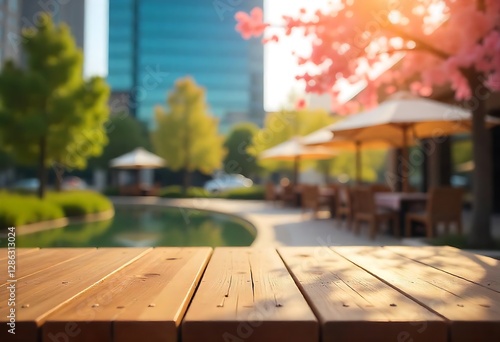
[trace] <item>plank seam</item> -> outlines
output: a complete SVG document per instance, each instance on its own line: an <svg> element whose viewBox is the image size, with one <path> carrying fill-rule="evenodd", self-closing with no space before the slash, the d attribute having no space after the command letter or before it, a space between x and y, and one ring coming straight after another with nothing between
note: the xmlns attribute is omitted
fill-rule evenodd
<svg viewBox="0 0 500 342"><path fill-rule="evenodd" d="M360 268L366 272L370 274L384 283L397 291L414 302L415 302L429 311L444 319L449 325L451 322L450 320L438 312L434 310L419 300L413 297L397 287L374 273L352 261L338 252L332 249L332 247L329 247L330 251L331 250L338 255L354 265Z"/></svg>
<svg viewBox="0 0 500 342"><path fill-rule="evenodd" d="M382 247L386 250L392 253L405 258L407 259L432 268L442 272L453 276L471 283L477 285L495 292L500 293L500 291L498 291L494 289L466 278L463 277L452 273L437 267L418 260L411 258L392 250L392 249Z"/></svg>

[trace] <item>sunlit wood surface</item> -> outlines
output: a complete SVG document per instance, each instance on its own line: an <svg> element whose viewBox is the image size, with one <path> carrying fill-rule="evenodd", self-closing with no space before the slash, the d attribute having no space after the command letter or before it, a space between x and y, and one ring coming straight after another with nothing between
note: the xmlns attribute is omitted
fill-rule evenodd
<svg viewBox="0 0 500 342"><path fill-rule="evenodd" d="M8 325L10 284L7 280L7 249L0 249L0 268L3 275L0 279L0 341L267 341L500 341L500 261L447 247L281 247L276 250L244 247L210 249L206 247L162 248L72 248L16 249L16 335L9 334Z"/></svg>

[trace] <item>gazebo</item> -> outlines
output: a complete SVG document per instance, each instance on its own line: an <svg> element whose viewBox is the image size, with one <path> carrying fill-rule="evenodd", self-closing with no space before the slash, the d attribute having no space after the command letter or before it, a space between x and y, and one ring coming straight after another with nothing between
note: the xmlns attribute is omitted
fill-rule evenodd
<svg viewBox="0 0 500 342"><path fill-rule="evenodd" d="M120 186L120 195L156 195L158 188L157 186L149 186L140 183L140 172L144 169L155 169L164 167L166 163L164 159L148 151L143 148L139 147L130 152L125 154L110 161L110 167L120 169L125 169L136 170L135 183L131 185Z"/></svg>

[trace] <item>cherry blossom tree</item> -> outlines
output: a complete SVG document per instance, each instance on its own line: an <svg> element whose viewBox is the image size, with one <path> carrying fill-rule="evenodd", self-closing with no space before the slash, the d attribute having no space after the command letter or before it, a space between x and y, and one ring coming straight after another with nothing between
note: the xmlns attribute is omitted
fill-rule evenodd
<svg viewBox="0 0 500 342"><path fill-rule="evenodd" d="M500 90L500 0L330 0L328 10L319 10L312 12L304 7L293 16L284 16L280 33L271 32L271 24L263 22L262 9L254 8L250 14L240 12L236 13L237 29L244 38L264 36L263 42L276 42L295 31L301 32L311 43L311 51L307 54L297 54L297 63L314 66L296 78L304 81L307 92L318 93L331 92L334 108L339 112L353 110L360 107L353 103L339 103L334 100L345 85L364 84L365 88L355 100L366 108L377 104L381 88L388 94L405 85L414 93L423 96L431 96L436 89L451 89L455 99L473 112L472 135L475 168L473 179L474 208L470 243L476 246L487 246L492 244L491 228L492 196L492 159L490 134L485 124L486 102L492 93ZM398 62L394 68L384 68L384 65L392 65Z"/></svg>

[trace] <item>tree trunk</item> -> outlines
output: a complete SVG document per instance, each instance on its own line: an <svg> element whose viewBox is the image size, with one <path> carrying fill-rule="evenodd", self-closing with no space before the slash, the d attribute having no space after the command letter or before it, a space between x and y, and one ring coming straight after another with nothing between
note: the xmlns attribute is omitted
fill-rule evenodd
<svg viewBox="0 0 500 342"><path fill-rule="evenodd" d="M41 137L39 143L39 151L38 170L39 184L38 193L38 197L42 199L44 198L45 194L46 185L47 179L47 172L45 163L46 157L46 137Z"/></svg>
<svg viewBox="0 0 500 342"><path fill-rule="evenodd" d="M59 174L56 173L55 182L54 187L57 192L60 192L62 189L62 181Z"/></svg>
<svg viewBox="0 0 500 342"><path fill-rule="evenodd" d="M469 242L474 248L488 248L494 244L491 233L492 195L492 170L491 135L485 124L486 108L485 100L476 98L478 100L473 103L472 114L473 112L472 127L473 159L475 167L473 174L473 204L472 227ZM477 82L470 82L471 89L477 89Z"/></svg>

